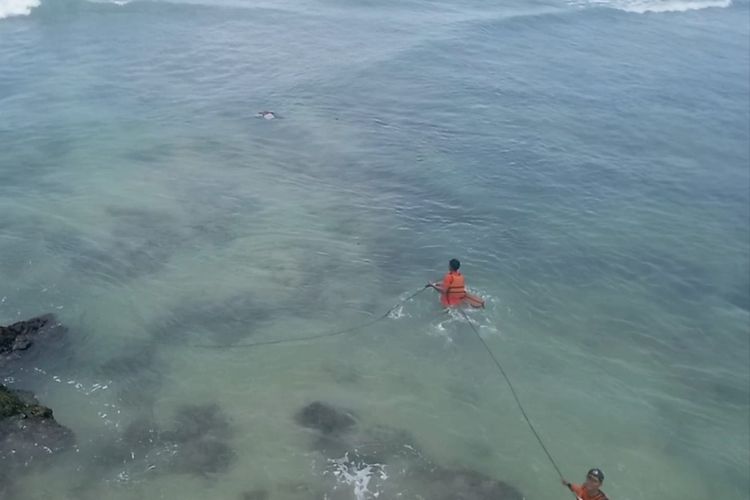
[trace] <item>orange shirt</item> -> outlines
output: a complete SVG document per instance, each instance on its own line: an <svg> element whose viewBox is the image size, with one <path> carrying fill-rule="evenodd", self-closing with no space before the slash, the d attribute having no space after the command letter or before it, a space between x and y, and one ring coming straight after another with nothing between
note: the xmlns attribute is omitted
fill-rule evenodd
<svg viewBox="0 0 750 500"><path fill-rule="evenodd" d="M465 281L463 275L457 271L451 271L444 276L441 288L441 304L446 307L449 307L459 305L466 298Z"/></svg>
<svg viewBox="0 0 750 500"><path fill-rule="evenodd" d="M596 493L592 495L581 485L573 484L569 485L570 490L574 492L579 499L580 500L608 500L605 494L601 490Z"/></svg>

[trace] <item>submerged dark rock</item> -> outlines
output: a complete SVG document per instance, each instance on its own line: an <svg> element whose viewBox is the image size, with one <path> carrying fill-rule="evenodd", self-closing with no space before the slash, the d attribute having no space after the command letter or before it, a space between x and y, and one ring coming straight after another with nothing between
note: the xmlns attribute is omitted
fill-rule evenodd
<svg viewBox="0 0 750 500"><path fill-rule="evenodd" d="M116 467L120 468L124 466L129 476L139 474L180 473L204 476L211 476L229 470L236 458L236 453L230 444L233 436L233 429L228 419L217 405L188 405L178 408L172 424L167 429L161 428L152 420L145 418L140 418L133 421L116 440L103 446L98 454L99 464L106 470Z"/></svg>
<svg viewBox="0 0 750 500"><path fill-rule="evenodd" d="M49 457L72 447L75 443L75 437L71 430L56 422L51 409L40 404L31 392L11 389L0 383L0 498L10 497L13 493L13 482L23 469L46 463ZM60 342L65 330L51 313L0 327L0 378L7 373L11 375L18 363L38 363L41 359L53 351L57 358L65 358L64 350L65 344ZM35 344L45 345L46 349L40 349Z"/></svg>
<svg viewBox="0 0 750 500"><path fill-rule="evenodd" d="M421 457L421 452L414 437L407 431L383 426L375 426L362 429L356 429L344 435L333 436L329 435L320 436L314 443L314 448L328 458L342 457L349 453L350 459L369 464L389 464L400 459Z"/></svg>
<svg viewBox="0 0 750 500"><path fill-rule="evenodd" d="M133 408L151 409L157 397L162 381L162 373L158 370L159 366L157 360L157 346L153 341L127 349L97 367L96 375L119 381L117 392L118 404Z"/></svg>
<svg viewBox="0 0 750 500"><path fill-rule="evenodd" d="M351 458L364 463L388 463L395 457L422 456L414 437L407 431L380 425L363 428L358 425L353 412L336 408L320 401L316 401L300 409L295 415L296 422L300 425L317 431L313 444L314 449L329 458L339 458L348 454Z"/></svg>
<svg viewBox="0 0 750 500"><path fill-rule="evenodd" d="M422 455L401 456L386 464L364 457L357 451L349 451L343 457L327 459L327 470L323 473L331 479L330 494L326 498L336 499L351 498L353 491L366 485L371 495L366 498L408 498L438 500L524 500L523 494L512 485L474 470L464 468L452 469L433 464ZM367 478L365 483L361 478Z"/></svg>
<svg viewBox="0 0 750 500"><path fill-rule="evenodd" d="M96 466L105 469L118 466L141 459L149 454L160 445L160 439L156 423L146 418L140 417L126 426L122 434L116 439L102 444L97 454ZM102 473L98 472L92 475L99 475Z"/></svg>
<svg viewBox="0 0 750 500"><path fill-rule="evenodd" d="M141 452L152 448L160 439L156 425L150 420L143 418L139 418L129 424L123 433L121 441L130 451Z"/></svg>
<svg viewBox="0 0 750 500"><path fill-rule="evenodd" d="M31 367L42 367L46 370L55 372L59 375L64 374L72 357L66 328L58 322L54 315L47 314L27 320L17 322L7 326L0 326L0 379L7 376L15 376L17 370L22 371Z"/></svg>
<svg viewBox="0 0 750 500"><path fill-rule="evenodd" d="M37 336L41 333L60 326L52 314L48 314L30 319L14 323L7 326L0 326L0 356L6 356L14 352L26 350L32 346Z"/></svg>
<svg viewBox="0 0 750 500"><path fill-rule="evenodd" d="M236 458L236 454L232 447L226 441L202 438L181 444L176 449L175 457L170 468L174 472L206 476L226 472L231 466Z"/></svg>
<svg viewBox="0 0 750 500"><path fill-rule="evenodd" d="M436 464L423 454L414 437L408 431L379 425L367 427L360 426L351 412L337 409L322 402L315 402L300 409L294 416L298 424L318 431L312 443L315 450L321 454L323 461L319 462L320 474L329 479L329 489L323 496L331 500L352 498L353 490L366 488L374 498L422 498L432 500L523 500L524 496L513 486L505 482L468 468L449 468Z"/></svg>
<svg viewBox="0 0 750 500"><path fill-rule="evenodd" d="M523 494L512 486L502 481L492 478L474 470L464 469L450 469L437 466L422 470L412 474L417 483L414 493L417 497L426 498L433 500L524 500Z"/></svg>
<svg viewBox="0 0 750 500"><path fill-rule="evenodd" d="M205 438L222 439L228 439L231 435L231 424L218 405L214 404L206 404L204 405L185 405L179 408L175 416L174 421L175 430L163 433L165 439L177 442L183 442Z"/></svg>
<svg viewBox="0 0 750 500"><path fill-rule="evenodd" d="M52 410L40 404L30 392L12 390L0 384L0 469L10 469L21 466L25 467L36 461L40 461L46 457L71 447L75 440L72 431L57 423L54 418Z"/></svg>
<svg viewBox="0 0 750 500"><path fill-rule="evenodd" d="M301 426L317 430L325 435L339 434L347 431L355 425L356 421L352 413L348 411L339 410L322 402L316 401L302 408L295 416L295 421Z"/></svg>
<svg viewBox="0 0 750 500"><path fill-rule="evenodd" d="M236 458L236 454L229 443L233 434L231 424L218 405L212 404L205 405L186 405L179 408L174 419L175 429L161 433L161 439L174 447L175 453L170 469L176 472L190 473L198 475L206 475L224 472L230 468Z"/></svg>

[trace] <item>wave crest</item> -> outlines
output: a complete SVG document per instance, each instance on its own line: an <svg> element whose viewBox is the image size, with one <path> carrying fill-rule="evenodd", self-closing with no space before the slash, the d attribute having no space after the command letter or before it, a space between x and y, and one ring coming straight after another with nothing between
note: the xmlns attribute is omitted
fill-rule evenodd
<svg viewBox="0 0 750 500"><path fill-rule="evenodd" d="M41 7L38 11L40 15L44 11L53 14L57 12L63 12L67 9L78 7L83 4L102 4L124 6L133 0L0 0L0 19L15 16L29 16L37 7Z"/></svg>
<svg viewBox="0 0 750 500"><path fill-rule="evenodd" d="M0 19L13 16L25 15L29 15L33 9L40 5L40 0L0 0Z"/></svg>
<svg viewBox="0 0 750 500"><path fill-rule="evenodd" d="M710 8L726 8L732 6L732 0L584 0L575 2L574 5L585 7L600 7L611 8L627 12L640 14L651 13L684 12L686 11L707 9Z"/></svg>

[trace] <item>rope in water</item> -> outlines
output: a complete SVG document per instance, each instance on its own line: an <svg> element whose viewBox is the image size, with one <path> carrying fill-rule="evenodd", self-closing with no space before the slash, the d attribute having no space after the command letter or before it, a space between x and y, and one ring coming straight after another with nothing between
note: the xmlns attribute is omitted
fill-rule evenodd
<svg viewBox="0 0 750 500"><path fill-rule="evenodd" d="M560 478L564 482L564 477L559 467L533 424L524 407L509 377L496 356L482 337L474 324L463 309L458 309L468 323L504 378L518 407L528 426Z"/></svg>
<svg viewBox="0 0 750 500"><path fill-rule="evenodd" d="M433 286L428 284L395 304L381 315L367 322L340 330L291 339L279 339L243 344L237 344L228 346L214 345L197 345L193 347L226 349L230 348L245 348L303 342L338 336L359 331L375 324L387 318L399 307ZM458 309L471 328L489 355L507 384L518 407L529 428L560 478L564 482L564 477L559 467L529 417L507 373L474 324L463 309Z"/></svg>
<svg viewBox="0 0 750 500"><path fill-rule="evenodd" d="M386 319L398 308L407 302L411 300L429 288L429 285L418 290L407 297L399 301L390 308L383 314L367 322L340 330L312 335L303 337L262 341L251 343L236 344L227 346L217 345L195 345L192 347L203 348L223 349L236 348L248 348L283 344L304 342L343 335L356 332L364 329Z"/></svg>

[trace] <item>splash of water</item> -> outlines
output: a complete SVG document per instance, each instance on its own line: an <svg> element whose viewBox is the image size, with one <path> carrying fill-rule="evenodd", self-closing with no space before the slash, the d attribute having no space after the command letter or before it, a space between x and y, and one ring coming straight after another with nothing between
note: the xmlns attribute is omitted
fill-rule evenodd
<svg viewBox="0 0 750 500"><path fill-rule="evenodd" d="M392 310L387 316L391 319L398 319L409 316L405 313L403 305L399 305L399 306Z"/></svg>
<svg viewBox="0 0 750 500"><path fill-rule="evenodd" d="M373 477L383 480L388 478L385 469L385 465L379 464L368 464L360 460L351 459L348 452L343 457L336 459L329 459L330 473L335 477L337 482L341 484L353 487L353 492L356 500L366 500L379 497L381 492L377 491L369 491L370 483Z"/></svg>

